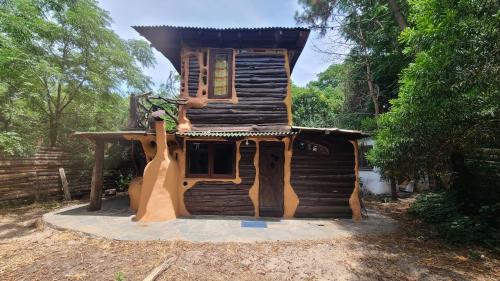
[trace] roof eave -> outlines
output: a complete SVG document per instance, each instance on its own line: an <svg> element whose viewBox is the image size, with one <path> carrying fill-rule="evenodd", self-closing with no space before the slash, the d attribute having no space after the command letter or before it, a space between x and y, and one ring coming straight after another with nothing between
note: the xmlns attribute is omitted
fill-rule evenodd
<svg viewBox="0 0 500 281"><path fill-rule="evenodd" d="M207 47L229 47L247 46L242 48L273 48L271 47L288 49L292 54L290 61L290 70L292 71L307 41L310 31L308 28L294 27L242 28L215 28L193 27L157 26L132 26L138 33L149 41L154 48L163 54L166 58L170 60L178 72L180 72L180 54L181 44L188 40L192 42L207 40L202 44L208 44ZM247 33L252 39L247 41L243 39L241 33ZM168 42L169 38L174 43L170 44ZM223 40L227 40L225 45ZM256 36L260 38L253 38ZM284 38L289 40L282 40Z"/></svg>

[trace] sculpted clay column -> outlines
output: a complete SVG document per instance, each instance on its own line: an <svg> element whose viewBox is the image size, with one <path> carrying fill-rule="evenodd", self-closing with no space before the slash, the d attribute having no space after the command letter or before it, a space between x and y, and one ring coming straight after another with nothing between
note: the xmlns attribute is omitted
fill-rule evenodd
<svg viewBox="0 0 500 281"><path fill-rule="evenodd" d="M144 175L141 189L138 209L135 220L144 221L158 221L171 220L176 218L178 205L177 198L177 185L178 167L176 162L170 159L166 139L166 133L163 120L159 121L155 121L156 138L157 146L157 152L152 161L147 164L144 171Z"/></svg>

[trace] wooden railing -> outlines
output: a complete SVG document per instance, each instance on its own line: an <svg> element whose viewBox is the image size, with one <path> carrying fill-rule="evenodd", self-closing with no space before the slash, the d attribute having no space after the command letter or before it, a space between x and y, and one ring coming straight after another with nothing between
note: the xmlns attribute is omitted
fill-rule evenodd
<svg viewBox="0 0 500 281"><path fill-rule="evenodd" d="M153 96L152 91L137 95L131 95L130 97L129 116L128 129L141 129L148 130L153 128L151 121L152 113L156 111L163 110L165 115L172 119L177 125L178 121L178 106L187 104L187 99L174 99L161 96Z"/></svg>

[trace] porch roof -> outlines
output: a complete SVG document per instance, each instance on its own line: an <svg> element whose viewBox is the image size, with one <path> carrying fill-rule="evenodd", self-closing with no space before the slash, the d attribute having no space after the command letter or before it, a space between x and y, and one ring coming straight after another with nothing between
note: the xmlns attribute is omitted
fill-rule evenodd
<svg viewBox="0 0 500 281"><path fill-rule="evenodd" d="M298 133L312 133L326 135L342 135L352 139L359 139L364 138L370 136L370 135L361 131L355 130L351 130L336 128L322 128L310 127L292 126L292 131L294 131Z"/></svg>
<svg viewBox="0 0 500 281"><path fill-rule="evenodd" d="M125 135L129 137L138 136L155 135L155 133L151 131L142 130L138 131L112 131L90 132L75 132L71 135L75 137L90 139L91 140L103 140L107 141L125 139Z"/></svg>

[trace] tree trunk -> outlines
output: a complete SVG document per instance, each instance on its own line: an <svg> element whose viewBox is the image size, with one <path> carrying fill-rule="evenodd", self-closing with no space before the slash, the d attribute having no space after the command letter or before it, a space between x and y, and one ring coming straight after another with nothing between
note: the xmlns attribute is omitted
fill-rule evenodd
<svg viewBox="0 0 500 281"><path fill-rule="evenodd" d="M50 146L56 146L57 141L58 137L58 128L59 124L55 117L54 116L50 116L49 119L49 141Z"/></svg>
<svg viewBox="0 0 500 281"><path fill-rule="evenodd" d="M90 202L88 209L90 211L96 211L101 209L102 194L103 182L103 175L104 153L104 144L102 140L96 140L95 147L95 162L93 170L91 185Z"/></svg>
<svg viewBox="0 0 500 281"><path fill-rule="evenodd" d="M364 62L366 70L366 76L369 94L372 100L374 108L374 114L376 118L379 114L379 108L378 93L375 92L375 90L369 57L368 51L366 46L365 37L363 32L359 23L359 18L358 20L357 27L359 36L359 40L363 54Z"/></svg>
<svg viewBox="0 0 500 281"><path fill-rule="evenodd" d="M374 114L376 118L379 114L379 107L378 94L379 93L375 92L375 89L372 77L371 67L369 63L368 59L365 55L365 61L366 71L367 81L369 92L369 94L372 100L374 108Z"/></svg>
<svg viewBox="0 0 500 281"><path fill-rule="evenodd" d="M395 177L391 176L390 179L391 193L391 197L393 200L397 200L398 196L397 191L397 183Z"/></svg>
<svg viewBox="0 0 500 281"><path fill-rule="evenodd" d="M407 23L405 18L401 12L400 7L396 0L388 0L389 7L391 10L393 14L395 20L398 26L401 31L405 29L407 27Z"/></svg>

